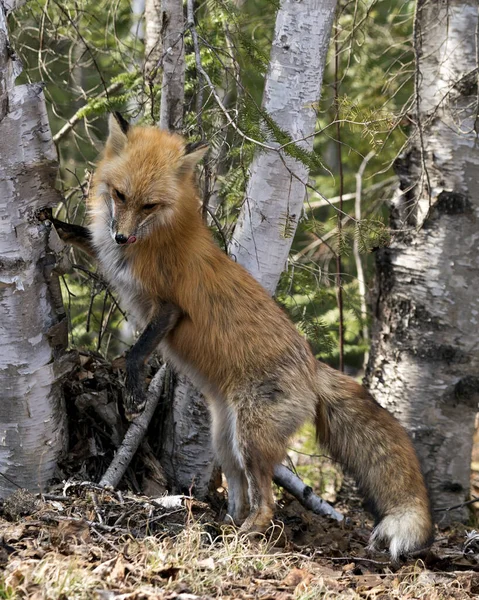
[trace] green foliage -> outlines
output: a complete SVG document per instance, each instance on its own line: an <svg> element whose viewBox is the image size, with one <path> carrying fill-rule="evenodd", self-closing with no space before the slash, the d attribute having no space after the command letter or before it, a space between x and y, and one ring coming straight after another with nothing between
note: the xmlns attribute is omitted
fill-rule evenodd
<svg viewBox="0 0 479 600"><path fill-rule="evenodd" d="M320 357L336 364L338 351L338 315L336 291L336 255L341 255L345 313L345 349L347 364L360 367L364 351L354 255L351 251L353 240L357 240L369 283L372 276L370 250L388 243L390 233L385 222L384 204L392 174L391 165L406 138L402 118L412 92L412 52L410 42L414 4L412 0L364 0L352 3L341 2L324 78L322 98L317 108L318 128L313 151L307 150L262 109L261 102L278 0L247 0L239 6L234 0L207 0L194 6L202 64L224 105L219 107L206 81L201 81L203 100L201 127L195 106L200 84L190 30L185 33L186 70L184 132L191 140L208 139L210 146L209 171L202 185L214 192L216 216L223 230L218 240L230 235L244 198L249 166L259 144L281 146L284 154L307 165L311 177L305 216L281 214L281 236L293 238L291 267L282 277L276 294ZM85 213L83 197L88 185L88 177L106 134L106 112L122 109L141 123L153 124L158 119L161 95L161 80L147 81L143 72L144 44L137 34L138 24L130 0L64 0L32 0L10 17L14 45L25 66L20 82L44 80L51 126L54 134L75 114L81 121L57 143L61 164L59 187L67 199L64 211L68 219L80 221ZM65 299L71 310L72 338L75 344L113 353L123 350L124 343L111 337L123 318L96 281L76 274L66 277ZM310 208L318 199L355 194L357 173L371 149L375 153L366 166L362 180L361 218L357 223L351 201L346 199L340 214L338 204ZM342 154L342 181L338 161L338 115ZM97 342L107 313L110 324ZM340 235L337 230L338 215L344 220ZM338 53L338 73L334 69L336 48ZM225 119L225 109L236 126ZM335 98L334 89L337 78L339 90Z"/></svg>
<svg viewBox="0 0 479 600"><path fill-rule="evenodd" d="M380 247L387 246L390 240L390 232L381 218L371 219L358 221L355 225L355 235L358 239L360 252L365 253L371 252L374 249Z"/></svg>
<svg viewBox="0 0 479 600"><path fill-rule="evenodd" d="M15 592L11 587L6 585L3 576L0 576L0 599L3 600L12 600L16 597L16 593Z"/></svg>

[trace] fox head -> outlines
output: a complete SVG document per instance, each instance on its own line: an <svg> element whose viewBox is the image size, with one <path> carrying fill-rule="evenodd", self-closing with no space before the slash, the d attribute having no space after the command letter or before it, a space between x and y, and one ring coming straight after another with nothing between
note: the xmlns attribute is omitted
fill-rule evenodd
<svg viewBox="0 0 479 600"><path fill-rule="evenodd" d="M153 231L159 228L168 228L185 207L185 198L195 198L196 194L192 191L194 167L207 151L207 146L203 145L189 151L189 147L181 136L160 130L155 127L132 127L118 112L109 117L109 134L102 159L98 165L93 182L93 192L90 197L89 206L93 225L108 226L111 236L117 245L132 244L150 236Z"/></svg>

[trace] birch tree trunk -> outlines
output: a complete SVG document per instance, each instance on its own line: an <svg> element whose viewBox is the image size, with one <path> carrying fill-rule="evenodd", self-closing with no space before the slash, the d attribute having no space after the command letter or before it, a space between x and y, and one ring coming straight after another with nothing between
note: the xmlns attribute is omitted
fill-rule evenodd
<svg viewBox="0 0 479 600"><path fill-rule="evenodd" d="M184 40L183 36L185 25L182 0L162 0L164 29L163 38L163 73L161 89L161 98L159 127L173 131L180 130L183 125L185 68Z"/></svg>
<svg viewBox="0 0 479 600"><path fill-rule="evenodd" d="M145 68L146 78L153 84L161 82L160 114L158 124L160 128L174 131L181 129L183 123L185 68L184 40L185 22L183 4L182 0L146 0L145 9Z"/></svg>
<svg viewBox="0 0 479 600"><path fill-rule="evenodd" d="M275 122L305 149L312 150L316 119L316 107L321 95L322 80L336 6L336 0L282 0L277 16L268 72L266 80L262 106ZM230 252L271 294L275 292L280 276L286 265L288 255L301 213L305 196L305 185L309 174L306 166L282 152L261 150L256 155L251 166L246 196L230 246ZM271 145L279 145L272 140Z"/></svg>
<svg viewBox="0 0 479 600"><path fill-rule="evenodd" d="M392 245L377 253L378 281L376 320L366 381L378 401L396 415L411 433L420 457L435 507L454 506L465 500L469 492L472 437L479 396L479 342L478 335L479 301L477 286L479 279L479 186L479 148L477 136L477 46L478 9L477 0L450 0L446 3L429 0L418 0L415 25L416 77L416 119L418 129L406 152L397 163L401 192L394 198L391 208L391 225L396 231ZM466 508L437 513L439 519L449 520L466 518Z"/></svg>
<svg viewBox="0 0 479 600"><path fill-rule="evenodd" d="M39 225L34 213L38 208L56 203L58 199L54 186L57 164L41 84L15 86L14 81L21 69L9 46L6 18L6 4L0 0L0 315L0 385L2 392L0 408L0 497L5 497L19 487L37 491L43 488L53 476L58 458L66 444L66 421L60 377L70 369L65 350L67 343L67 322L62 303L58 277L54 272L55 256L48 247L49 235L47 227ZM55 241L52 232L50 243Z"/></svg>
<svg viewBox="0 0 479 600"><path fill-rule="evenodd" d="M145 76L147 80L155 81L159 72L162 53L162 29L163 23L162 4L162 0L145 0Z"/></svg>

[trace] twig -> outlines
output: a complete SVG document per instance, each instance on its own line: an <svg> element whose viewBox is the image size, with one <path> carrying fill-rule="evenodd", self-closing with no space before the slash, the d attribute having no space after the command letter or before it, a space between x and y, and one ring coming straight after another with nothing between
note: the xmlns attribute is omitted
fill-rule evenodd
<svg viewBox="0 0 479 600"><path fill-rule="evenodd" d="M361 306L361 314L363 334L363 339L366 344L369 340L369 334L367 322L366 285L365 287L364 273L359 248L359 239L360 231L358 230L357 234L354 238L353 245L353 253L356 264L358 283L358 288ZM355 218L359 227L361 219L362 182L365 169L371 158L375 155L374 151L370 151L363 160L356 175L355 210ZM366 351L364 359L364 364L366 364L368 359L368 351Z"/></svg>
<svg viewBox="0 0 479 600"><path fill-rule="evenodd" d="M322 555L321 554L321 558L328 560L334 561L357 562L366 562L372 564L384 566L388 566L392 564L392 561L388 560L384 561L363 557L352 556L342 557L330 557ZM385 576L389 575L388 573L378 574L377 573L373 574L372 573L369 575L380 576Z"/></svg>
<svg viewBox="0 0 479 600"><path fill-rule="evenodd" d="M313 209L331 206L334 204L338 204L340 200L339 195L328 199L312 200L308 199L305 203L305 208L309 209ZM397 183L397 176L393 176L372 185L362 190L362 195L365 195L389 185ZM343 202L357 199L356 198L357 192L353 192L349 193L343 194L342 198Z"/></svg>
<svg viewBox="0 0 479 600"><path fill-rule="evenodd" d="M22 489L20 485L19 485L14 481L8 477L8 476L1 472L0 471L0 476L4 478L6 480L11 484L18 488L18 489Z"/></svg>
<svg viewBox="0 0 479 600"><path fill-rule="evenodd" d="M162 388L166 370L166 365L163 365L153 378L150 384L147 395L147 399L144 411L136 418L132 422L113 460L100 482L100 486L114 488L118 485L143 439L158 403L161 389Z"/></svg>
<svg viewBox="0 0 479 600"><path fill-rule="evenodd" d="M111 550L118 554L123 554L123 552L119 550L119 548L98 531L98 530L95 525L89 525L90 528L95 534L105 545L109 546Z"/></svg>
<svg viewBox="0 0 479 600"><path fill-rule="evenodd" d="M54 143L57 144L62 140L64 136L68 134L75 126L79 122L84 118L83 114L85 107L85 105L76 111L76 112L65 124L52 138ZM109 86L106 90L99 94L97 98L101 98L107 96L116 92L123 87L123 82L115 82Z"/></svg>
<svg viewBox="0 0 479 600"><path fill-rule="evenodd" d="M333 508L333 507L312 492L312 488L306 485L289 469L283 465L276 465L273 478L276 483L285 489L291 494L304 506L316 514L328 516L340 522L344 520L344 516Z"/></svg>
<svg viewBox="0 0 479 600"><path fill-rule="evenodd" d="M470 500L453 506L436 508L435 507L434 512L445 512L461 508L479 502L479 497L475 496Z"/></svg>
<svg viewBox="0 0 479 600"><path fill-rule="evenodd" d="M93 521L82 518L70 517L66 516L62 516L55 514L45 514L39 516L39 521L44 522L68 522L80 524L88 526L88 527L107 532L114 532L127 534L131 533L125 529L98 523Z"/></svg>
<svg viewBox="0 0 479 600"><path fill-rule="evenodd" d="M206 210L214 222L221 237L224 245L226 255L227 253L228 255L228 244L225 233L220 223L213 210L207 205L205 206Z"/></svg>

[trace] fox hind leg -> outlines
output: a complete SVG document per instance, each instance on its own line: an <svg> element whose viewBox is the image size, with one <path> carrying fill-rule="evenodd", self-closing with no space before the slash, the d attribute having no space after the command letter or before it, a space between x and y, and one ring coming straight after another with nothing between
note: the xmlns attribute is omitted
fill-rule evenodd
<svg viewBox="0 0 479 600"><path fill-rule="evenodd" d="M241 528L241 532L263 532L270 526L274 513L274 501L272 491L272 480L274 465L282 460L285 448L274 441L275 435L264 435L271 433L261 423L261 412L252 410L248 408L237 410L235 444L240 456L248 486L248 491L250 511Z"/></svg>
<svg viewBox="0 0 479 600"><path fill-rule="evenodd" d="M272 490L272 482L274 467L284 459L289 439L307 418L311 417L312 411L310 407L314 407L315 395L305 386L299 390L294 377L292 382L285 378L272 378L251 387L241 395L237 396L232 404L236 409L235 447L240 455L248 485L250 512L242 527L242 531L247 532L252 531L263 532L270 526L274 511L274 502Z"/></svg>
<svg viewBox="0 0 479 600"><path fill-rule="evenodd" d="M236 444L236 415L230 407L218 403L209 404L212 416L212 431L213 445L217 456L228 484L228 514L237 525L241 525L248 515L250 510L248 494L248 484L242 463L242 459Z"/></svg>

